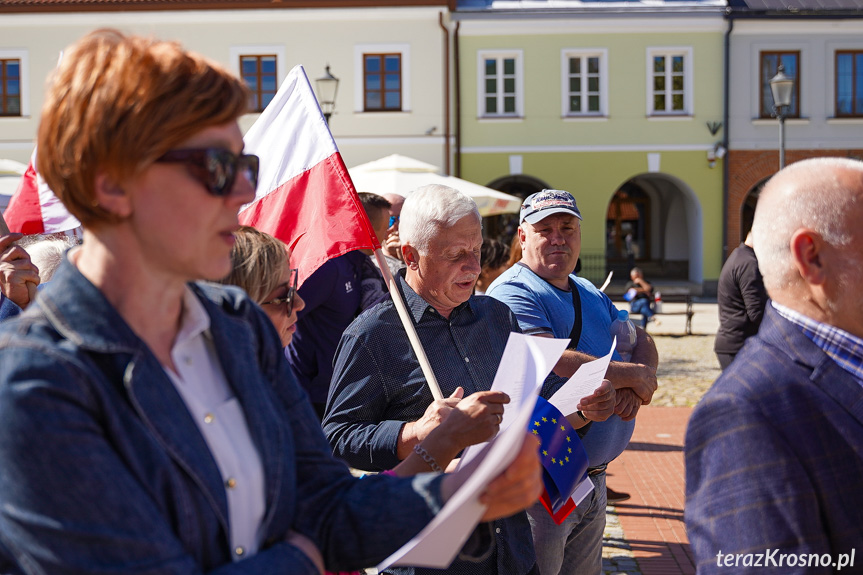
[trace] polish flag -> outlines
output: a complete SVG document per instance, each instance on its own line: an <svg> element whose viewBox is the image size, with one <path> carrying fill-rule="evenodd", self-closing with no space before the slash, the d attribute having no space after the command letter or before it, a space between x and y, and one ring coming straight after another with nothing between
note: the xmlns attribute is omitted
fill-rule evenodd
<svg viewBox="0 0 863 575"><path fill-rule="evenodd" d="M57 233L70 231L80 227L80 222L69 213L38 172L36 150L34 150L27 168L3 215L11 232L27 234Z"/></svg>
<svg viewBox="0 0 863 575"><path fill-rule="evenodd" d="M299 285L327 260L358 249L375 249L380 247L319 106L303 67L299 65L290 71L275 96L245 136L245 151L260 156L260 171L256 200L240 209L240 222L270 234L285 242L292 251L291 266L299 268Z"/></svg>

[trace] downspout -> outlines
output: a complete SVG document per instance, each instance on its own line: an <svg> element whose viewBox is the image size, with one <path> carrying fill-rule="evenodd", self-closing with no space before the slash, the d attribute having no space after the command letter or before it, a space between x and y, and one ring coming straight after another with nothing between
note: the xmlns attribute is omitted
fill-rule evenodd
<svg viewBox="0 0 863 575"><path fill-rule="evenodd" d="M454 36L454 73L455 93L454 97L455 109L455 177L461 177L461 102L460 61L460 38L459 34L460 28L460 22L456 21Z"/></svg>
<svg viewBox="0 0 863 575"><path fill-rule="evenodd" d="M722 212L723 216L721 258L722 263L725 263L728 253L728 227L729 191L729 161L731 157L729 146L730 84L730 39L734 24L733 12L728 7L727 18L729 24L725 36L724 57L724 78L723 143L726 153L723 163L723 195L722 200L723 208Z"/></svg>
<svg viewBox="0 0 863 575"><path fill-rule="evenodd" d="M439 11L439 25L443 31L444 53L444 144L445 166L444 175L451 175L451 170L450 130L450 59L449 49L450 41L448 28L444 23L444 13Z"/></svg>

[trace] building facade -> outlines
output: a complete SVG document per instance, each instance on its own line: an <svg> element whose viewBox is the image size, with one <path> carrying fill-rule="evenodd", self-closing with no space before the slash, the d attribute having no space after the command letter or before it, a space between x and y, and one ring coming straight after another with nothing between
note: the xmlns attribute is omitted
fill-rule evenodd
<svg viewBox="0 0 863 575"><path fill-rule="evenodd" d="M596 278L610 268L622 279L633 262L644 268L648 277L688 282L693 290L712 291L722 263L723 160L717 152L722 137L724 2L625 3L468 1L460 3L454 18L457 27L459 142L456 162L462 177L523 196L545 187L563 189L574 193L582 213L582 262ZM500 233L512 232L513 223L504 221Z"/></svg>
<svg viewBox="0 0 863 575"><path fill-rule="evenodd" d="M0 157L27 163L33 150L45 82L64 48L91 30L104 26L178 42L219 62L245 78L253 93L249 113L240 121L244 130L251 126L291 67L303 65L312 83L328 68L340 81L330 125L348 167L373 160L395 151L444 168L448 160L448 84L449 8L446 0L319 0L270 2L235 0L224 1L166 0L46 1L6 0L0 6Z"/></svg>
<svg viewBox="0 0 863 575"><path fill-rule="evenodd" d="M726 250L729 254L745 237L750 228L760 188L779 168L779 128L768 83L782 64L785 73L795 81L785 126L786 164L812 157L835 156L863 159L863 2L856 0L842 0L825 9L822 3L806 0L790 3L779 0L732 0L728 18L730 26L729 51L730 79L727 118L728 175L726 221Z"/></svg>

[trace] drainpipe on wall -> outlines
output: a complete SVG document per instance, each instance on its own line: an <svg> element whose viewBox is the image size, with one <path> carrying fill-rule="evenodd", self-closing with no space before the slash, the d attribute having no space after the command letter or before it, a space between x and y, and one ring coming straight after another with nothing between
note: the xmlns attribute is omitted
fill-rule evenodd
<svg viewBox="0 0 863 575"><path fill-rule="evenodd" d="M728 220L729 198L729 162L731 155L729 150L730 80L730 39L734 24L732 11L729 7L727 12L728 28L725 35L724 57L724 78L723 143L726 153L723 163L723 172L722 203L723 207L722 214L723 223L722 230L721 263L725 263L728 253L727 249L728 243Z"/></svg>
<svg viewBox="0 0 863 575"><path fill-rule="evenodd" d="M450 62L449 47L450 41L448 28L444 23L444 13L439 11L439 24L443 32L444 54L444 137L445 175L451 175L450 128Z"/></svg>
<svg viewBox="0 0 863 575"><path fill-rule="evenodd" d="M455 26L454 35L454 76L455 92L454 96L455 112L455 177L461 177L461 111L460 66L460 39L459 32L461 23L457 21Z"/></svg>

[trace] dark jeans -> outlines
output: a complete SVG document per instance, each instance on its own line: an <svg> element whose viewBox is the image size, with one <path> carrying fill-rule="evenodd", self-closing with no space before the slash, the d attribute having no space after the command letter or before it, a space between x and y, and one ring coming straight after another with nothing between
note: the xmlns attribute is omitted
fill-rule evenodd
<svg viewBox="0 0 863 575"><path fill-rule="evenodd" d="M631 301L631 313L637 313L642 315L642 327L646 329L650 317L654 316L654 312L651 307L649 299L641 298Z"/></svg>

